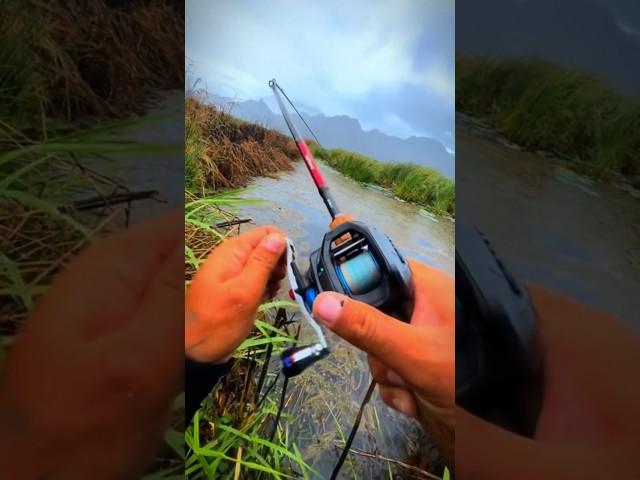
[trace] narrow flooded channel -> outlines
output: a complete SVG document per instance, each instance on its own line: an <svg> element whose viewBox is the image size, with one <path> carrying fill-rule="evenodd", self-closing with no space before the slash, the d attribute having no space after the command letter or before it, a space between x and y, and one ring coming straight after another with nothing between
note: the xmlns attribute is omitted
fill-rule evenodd
<svg viewBox="0 0 640 480"><path fill-rule="evenodd" d="M339 455L341 446L348 435L369 383L370 377L365 355L329 332L331 355L290 382L291 396L284 410L295 418L290 432L305 458L323 478L328 478ZM407 256L434 266L453 275L454 269L454 222L444 218L431 218L420 213L420 208L390 197L379 191L362 186L321 164L322 170L341 210L386 233ZM307 268L309 252L319 247L323 235L328 229L330 218L303 164L298 162L294 171L275 178L258 178L243 197L263 200L263 204L244 207L238 214L252 219L256 225L272 224L286 231L297 247L300 268ZM408 463L413 458L422 458L424 469L433 466L434 453L417 424L387 407L375 393L370 404L366 409L353 448ZM350 460L343 467L340 478L390 478L389 462L351 454ZM303 324L302 337L310 334L310 328ZM281 294L285 299L288 286L283 287ZM406 470L399 469L397 474L407 474ZM393 478L410 478L403 475Z"/></svg>
<svg viewBox="0 0 640 480"><path fill-rule="evenodd" d="M605 310L640 328L640 224L640 193L620 179L607 183L598 183L571 170L568 162L542 153L528 153L510 144L488 129L480 127L472 119L459 115L456 126L457 220L473 223L479 227L520 278L539 284Z"/></svg>

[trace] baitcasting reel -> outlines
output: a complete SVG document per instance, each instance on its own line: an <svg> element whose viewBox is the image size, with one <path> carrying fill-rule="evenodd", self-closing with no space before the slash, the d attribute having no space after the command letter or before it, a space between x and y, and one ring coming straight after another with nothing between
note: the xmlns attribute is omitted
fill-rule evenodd
<svg viewBox="0 0 640 480"><path fill-rule="evenodd" d="M304 276L300 271L295 261L295 248L289 240L287 252L287 266L288 276L291 287L290 295L298 304L302 313L315 331L319 341L311 345L290 348L282 354L283 373L288 377L297 375L309 366L327 355L329 351L321 328L311 316L314 301L317 295L324 291L334 291L370 305L402 321L409 321L413 310L413 286L410 268L405 258L396 248L389 238L375 229L357 221L347 221L325 234L320 248L310 255L310 265Z"/></svg>
<svg viewBox="0 0 640 480"><path fill-rule="evenodd" d="M456 403L482 418L516 433L531 437L535 431L543 395L543 365L537 337L535 314L525 288L509 271L497 256L489 243L476 228L461 222L456 225Z"/></svg>

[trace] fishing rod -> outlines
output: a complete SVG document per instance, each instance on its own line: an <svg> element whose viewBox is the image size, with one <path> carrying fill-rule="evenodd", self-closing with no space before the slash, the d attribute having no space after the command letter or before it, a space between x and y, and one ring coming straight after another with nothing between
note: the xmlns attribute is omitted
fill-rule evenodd
<svg viewBox="0 0 640 480"><path fill-rule="evenodd" d="M308 269L303 274L297 266L294 243L287 239L287 273L291 287L289 294L297 303L304 318L311 326L316 334L317 342L309 345L293 347L286 350L281 354L282 370L286 378L297 375L330 353L322 329L312 316L313 304L318 294L324 291L337 292L359 301L366 303L403 322L409 322L413 311L414 301L414 291L411 271L407 261L388 236L362 222L356 221L350 216L340 212L311 152L291 120L281 96L287 100L317 141L317 137L276 80L272 79L269 84L274 93L282 114L307 168L332 219L329 230L323 237L320 247L310 254ZM335 479L346 458L359 426L364 407L371 398L376 382L372 379L348 438L330 479Z"/></svg>
<svg viewBox="0 0 640 480"><path fill-rule="evenodd" d="M292 121L282 100L280 93L284 96L302 120L317 141L317 139L302 116L291 101L286 95L275 79L269 80L269 85L273 91L285 121L289 129L299 151L325 205L332 219L334 219L341 214L322 174L318 168L317 163L311 152Z"/></svg>

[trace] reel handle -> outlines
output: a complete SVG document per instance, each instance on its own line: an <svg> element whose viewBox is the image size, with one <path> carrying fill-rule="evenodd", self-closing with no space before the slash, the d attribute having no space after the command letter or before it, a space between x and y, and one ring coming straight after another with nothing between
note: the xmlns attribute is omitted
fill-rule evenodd
<svg viewBox="0 0 640 480"><path fill-rule="evenodd" d="M288 349L281 354L282 371L288 379L301 373L312 364L320 360L329 354L329 350L321 345L319 344L306 345L308 346L293 347Z"/></svg>

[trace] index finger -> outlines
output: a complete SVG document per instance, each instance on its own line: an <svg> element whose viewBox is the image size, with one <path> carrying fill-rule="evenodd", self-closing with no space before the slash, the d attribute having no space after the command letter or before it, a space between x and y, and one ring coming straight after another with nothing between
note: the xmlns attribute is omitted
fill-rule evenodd
<svg viewBox="0 0 640 480"><path fill-rule="evenodd" d="M202 269L214 268L219 280L223 282L235 277L243 270L249 257L254 249L259 245L263 238L272 233L277 233L285 236L284 232L276 227L271 225L259 227L246 232L238 236L226 240L212 252ZM211 263L210 267L206 266Z"/></svg>

